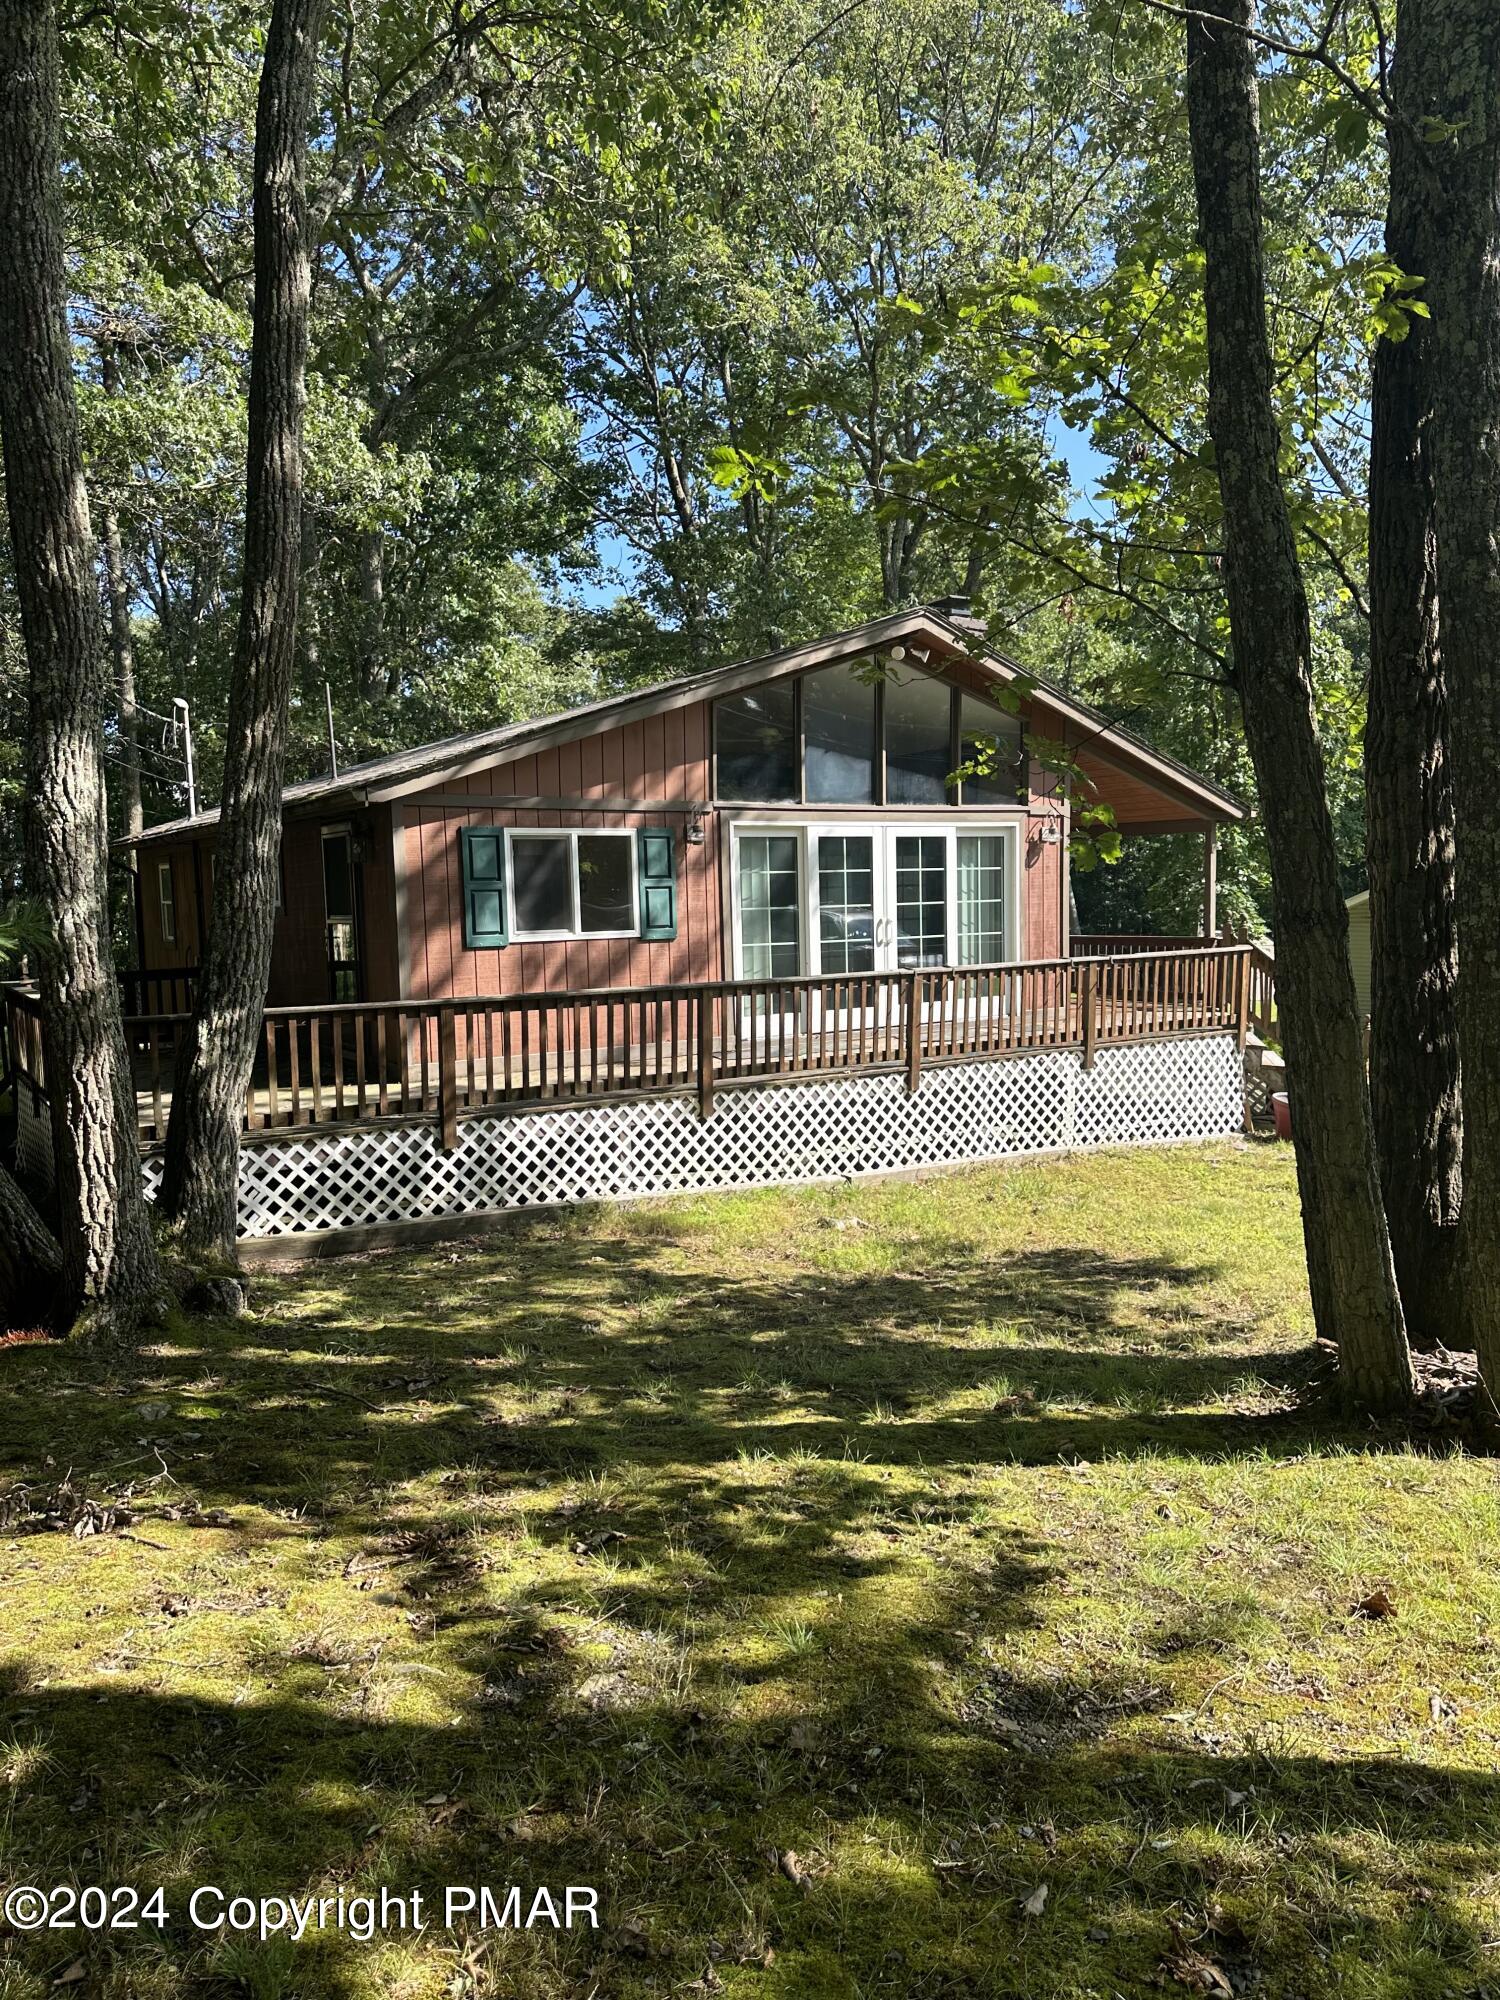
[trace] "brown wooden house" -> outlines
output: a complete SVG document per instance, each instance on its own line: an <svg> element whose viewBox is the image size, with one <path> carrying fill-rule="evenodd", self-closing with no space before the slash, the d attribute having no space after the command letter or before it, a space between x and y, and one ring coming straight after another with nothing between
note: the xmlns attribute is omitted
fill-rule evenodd
<svg viewBox="0 0 1500 2000"><path fill-rule="evenodd" d="M1245 819L1245 807L1208 781L987 648L960 600L883 617L832 637L568 711L404 751L286 788L282 882L268 1004L415 1002L737 979L817 977L1058 958L1069 955L1068 806L1054 768L1027 754L1022 742L1060 743L1125 835L1199 832L1205 845L1204 935L1214 935L1214 838L1219 825ZM185 1005L211 898L215 812L147 829L138 847L140 967L132 1012L172 1013Z"/></svg>

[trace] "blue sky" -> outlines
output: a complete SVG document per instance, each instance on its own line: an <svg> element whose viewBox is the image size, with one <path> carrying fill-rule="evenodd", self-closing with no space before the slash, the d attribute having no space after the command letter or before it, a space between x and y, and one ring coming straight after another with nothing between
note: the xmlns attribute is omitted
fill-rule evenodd
<svg viewBox="0 0 1500 2000"><path fill-rule="evenodd" d="M628 592L638 572L638 562L628 542L610 530L597 530L594 540L604 566L600 574L582 582L576 589L576 600L589 610L607 607L620 595ZM1049 441L1066 462L1075 491L1075 510L1091 511L1099 479L1108 468L1108 461L1094 449L1086 432L1071 428L1055 417L1048 424Z"/></svg>

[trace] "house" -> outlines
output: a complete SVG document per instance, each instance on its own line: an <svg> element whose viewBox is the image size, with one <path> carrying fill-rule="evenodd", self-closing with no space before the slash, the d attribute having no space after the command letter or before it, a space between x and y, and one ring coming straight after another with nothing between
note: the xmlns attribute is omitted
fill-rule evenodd
<svg viewBox="0 0 1500 2000"><path fill-rule="evenodd" d="M1251 999L1251 947L1216 940L1215 835L1246 808L1197 774L990 650L961 601L892 614L829 638L568 711L398 753L285 788L283 856L269 995L243 1118L238 1229L249 1243L454 1226L483 1212L656 1193L832 1179L1077 1146L1160 1143L1239 1130ZM214 813L149 828L138 840L140 970L125 977L144 1177L154 1193L212 880ZM1111 807L1124 836L1191 834L1204 846L1203 932L1190 939L1072 937L1069 923L1070 790ZM18 1154L38 1179L50 1173L51 1120L37 996L12 986L4 997L18 1083Z"/></svg>
<svg viewBox="0 0 1500 2000"><path fill-rule="evenodd" d="M961 600L888 616L832 637L561 713L404 751L286 788L282 890L270 977L269 1004L463 998L748 978L783 978L1051 958L1069 952L1068 805L1053 774L1023 752L1022 739L1063 745L1126 836L1194 832L1205 840L1205 937L1215 935L1213 842L1219 825L1244 819L1244 806L1201 777L985 647ZM149 976L192 972L210 899L215 812L150 828L139 841L140 965Z"/></svg>

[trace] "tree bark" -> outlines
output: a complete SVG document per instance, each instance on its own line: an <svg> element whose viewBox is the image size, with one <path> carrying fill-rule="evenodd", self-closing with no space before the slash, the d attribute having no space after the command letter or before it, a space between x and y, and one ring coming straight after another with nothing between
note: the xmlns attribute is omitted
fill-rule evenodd
<svg viewBox="0 0 1500 2000"><path fill-rule="evenodd" d="M61 1231L64 1312L89 1312L124 1329L157 1304L161 1287L141 1179L134 1094L109 943L106 808L102 752L105 674L94 540L84 483L69 339L57 143L59 77L56 26L51 0L9 0L0 11L0 427L21 620L29 666L25 832L28 874L49 935L38 959Z"/></svg>
<svg viewBox="0 0 1500 2000"><path fill-rule="evenodd" d="M358 659L361 702L369 709L377 708L385 699L387 691L385 617L385 537L383 528L374 528L361 533L359 549L359 582L360 598Z"/></svg>
<svg viewBox="0 0 1500 2000"><path fill-rule="evenodd" d="M138 838L143 828L143 821L134 646L118 513L112 503L102 509L101 530L121 744L119 787L122 831L131 838Z"/></svg>
<svg viewBox="0 0 1500 2000"><path fill-rule="evenodd" d="M1236 676L1264 819L1276 907L1277 999L1282 1018L1311 1294L1318 1332L1338 1346L1340 1390L1347 1403L1366 1409L1399 1409L1413 1396L1413 1378L1380 1196L1342 897L1313 698L1310 625L1300 566L1279 471L1280 440L1273 399L1273 364L1265 306L1257 77L1251 40L1252 0L1207 0L1187 24L1187 99L1205 279L1210 390L1209 413L1224 515L1224 571Z"/></svg>
<svg viewBox="0 0 1500 2000"><path fill-rule="evenodd" d="M232 671L214 891L195 1008L173 1097L161 1198L189 1255L235 1261L237 1170L241 1115L259 1038L270 964L281 837L281 795L290 695L294 676L301 540L302 444L311 265L304 196L308 137L324 0L275 0L258 95L254 172L254 326L250 389L245 541L236 645Z"/></svg>
<svg viewBox="0 0 1500 2000"><path fill-rule="evenodd" d="M1417 127L1418 140L1436 175L1444 228L1444 254L1434 261L1429 289L1434 343L1433 417L1445 672L1451 733L1456 834L1456 910L1463 957L1457 1004L1464 1105L1463 1195L1458 1250L1466 1345L1474 1346L1492 1398L1500 1394L1500 15L1488 0L1405 0L1401 31L1424 51L1420 89L1406 109L1412 120L1434 115L1442 127Z"/></svg>
<svg viewBox="0 0 1500 2000"><path fill-rule="evenodd" d="M1404 339L1381 338L1374 357L1369 508L1371 669L1365 752L1372 967L1370 1089L1383 1198L1407 1329L1412 1344L1429 1347L1451 1338L1459 1305L1453 1290L1462 1183L1462 1120L1456 1004L1458 945L1454 906L1454 825L1447 705L1440 632L1432 425L1433 332L1429 320L1413 315ZM1443 255L1437 179L1415 123L1432 91L1430 37L1412 5L1403 5L1394 68L1386 248L1405 275L1428 278Z"/></svg>
<svg viewBox="0 0 1500 2000"><path fill-rule="evenodd" d="M50 1326L55 1322L63 1275L63 1260L60 1247L16 1181L4 1168L0 1168L0 1327Z"/></svg>
<svg viewBox="0 0 1500 2000"><path fill-rule="evenodd" d="M102 507L101 524L105 587L118 707L121 751L119 787L122 831L134 841L143 829L135 648L130 616L130 597L117 509L112 499ZM113 355L106 349L101 360L104 385L109 394L119 394L119 371Z"/></svg>

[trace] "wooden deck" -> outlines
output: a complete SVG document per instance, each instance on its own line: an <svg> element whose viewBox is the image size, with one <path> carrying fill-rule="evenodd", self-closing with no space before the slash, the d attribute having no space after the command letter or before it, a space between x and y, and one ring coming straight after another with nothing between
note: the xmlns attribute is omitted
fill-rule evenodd
<svg viewBox="0 0 1500 2000"><path fill-rule="evenodd" d="M432 1119L451 1148L461 1115L493 1107L531 1107L690 1090L708 1117L717 1091L764 1080L901 1072L913 1092L931 1065L1071 1048L1089 1065L1099 1047L1231 1032L1245 1040L1250 1015L1251 947L1174 946L1018 964L778 981L742 981L429 1002L268 1010L243 1119L247 1136L366 1121ZM150 1148L164 1139L186 1013L129 1018L141 1145ZM13 1061L21 1087L45 1094L39 1010L34 994L14 986L5 993Z"/></svg>

